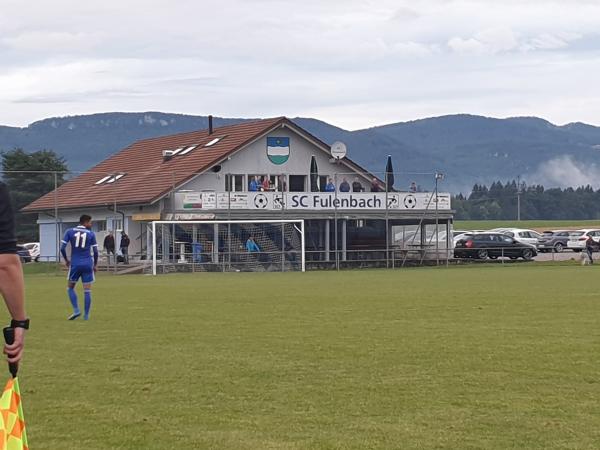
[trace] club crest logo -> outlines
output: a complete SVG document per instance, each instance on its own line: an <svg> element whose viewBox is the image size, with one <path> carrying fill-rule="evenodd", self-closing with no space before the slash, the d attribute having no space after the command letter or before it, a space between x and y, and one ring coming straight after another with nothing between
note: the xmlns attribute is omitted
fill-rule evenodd
<svg viewBox="0 0 600 450"><path fill-rule="evenodd" d="M281 165L288 161L290 154L290 137L267 137L267 155L269 159L272 163L277 165Z"/></svg>

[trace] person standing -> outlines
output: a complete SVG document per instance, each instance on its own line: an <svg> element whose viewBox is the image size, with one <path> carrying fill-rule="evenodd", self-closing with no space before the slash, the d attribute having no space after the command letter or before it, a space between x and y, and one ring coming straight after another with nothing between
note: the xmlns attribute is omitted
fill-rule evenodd
<svg viewBox="0 0 600 450"><path fill-rule="evenodd" d="M129 264L129 256L128 249L130 244L130 240L128 236L125 232L126 231L122 231L121 234L120 247L120 251L123 256L125 264Z"/></svg>
<svg viewBox="0 0 600 450"><path fill-rule="evenodd" d="M377 178L374 177L372 180L371 185L371 192L381 192L383 191L382 187L377 179Z"/></svg>
<svg viewBox="0 0 600 450"><path fill-rule="evenodd" d="M595 242L591 236L588 236L586 240L586 250L587 254L590 264L593 264L593 255L594 247L596 247L596 243Z"/></svg>
<svg viewBox="0 0 600 450"><path fill-rule="evenodd" d="M114 236L112 230L109 233L105 238L103 242L103 248L107 255L108 263L110 266L110 261L111 255L111 253L114 259L115 255L115 241ZM116 264L116 259L115 262Z"/></svg>
<svg viewBox="0 0 600 450"><path fill-rule="evenodd" d="M418 189L416 184L417 183L413 181L410 185L409 190L410 193L416 193Z"/></svg>
<svg viewBox="0 0 600 450"><path fill-rule="evenodd" d="M95 279L95 273L97 269L98 255L98 247L95 234L91 230L92 224L92 220L91 216L85 214L80 217L79 226L67 230L61 244L60 250L66 265L69 270L68 277L68 294L73 310L73 314L67 320L76 320L81 314L78 303L78 299L75 287L81 277L84 290L84 320L88 320L91 308L92 299L91 292L91 286ZM68 258L66 250L68 244L71 248L71 259Z"/></svg>
<svg viewBox="0 0 600 450"><path fill-rule="evenodd" d="M358 178L355 178L352 184L352 191L355 192L363 192L364 190L364 189Z"/></svg>
<svg viewBox="0 0 600 450"><path fill-rule="evenodd" d="M249 191L252 192L257 192L259 189L259 183L257 179L258 177L255 176L254 178L253 176L249 184Z"/></svg>
<svg viewBox="0 0 600 450"><path fill-rule="evenodd" d="M340 189L339 187L340 192L350 192L350 185L346 178L343 178L343 180L341 184L340 185Z"/></svg>
<svg viewBox="0 0 600 450"><path fill-rule="evenodd" d="M332 179L328 177L328 181L325 188L325 192L335 192L336 189L335 184L334 184Z"/></svg>
<svg viewBox="0 0 600 450"><path fill-rule="evenodd" d="M269 178L268 176L264 176L263 179L261 187L262 187L262 191L266 192L269 191L270 191L270 183Z"/></svg>
<svg viewBox="0 0 600 450"><path fill-rule="evenodd" d="M21 361L23 353L25 332L29 327L29 322L25 310L25 294L24 281L21 262L17 254L14 211L13 211L7 186L0 181L0 290L7 308L12 319L11 326L14 330L14 344L4 346L4 351L9 362L17 364Z"/></svg>

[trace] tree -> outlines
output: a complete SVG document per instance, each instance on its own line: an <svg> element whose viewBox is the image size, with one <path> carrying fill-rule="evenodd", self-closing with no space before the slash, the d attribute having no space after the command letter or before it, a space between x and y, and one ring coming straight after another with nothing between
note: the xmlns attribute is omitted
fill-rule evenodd
<svg viewBox="0 0 600 450"><path fill-rule="evenodd" d="M2 162L3 178L8 187L11 194L13 203L16 211L17 237L20 241L38 240L38 233L35 215L22 213L19 210L43 195L55 189L55 176L53 172L57 173L56 180L59 186L64 183L64 173L68 171L64 158L58 156L53 150L43 150L27 154L23 149L18 148L11 151L1 153Z"/></svg>

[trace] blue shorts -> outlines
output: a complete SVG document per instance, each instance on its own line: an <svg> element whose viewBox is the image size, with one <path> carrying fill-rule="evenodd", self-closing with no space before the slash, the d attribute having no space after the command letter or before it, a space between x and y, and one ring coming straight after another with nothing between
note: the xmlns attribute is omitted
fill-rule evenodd
<svg viewBox="0 0 600 450"><path fill-rule="evenodd" d="M95 281L93 266L89 265L84 266L71 266L69 270L68 277L68 281L75 283L81 278L82 282L85 284L91 283Z"/></svg>

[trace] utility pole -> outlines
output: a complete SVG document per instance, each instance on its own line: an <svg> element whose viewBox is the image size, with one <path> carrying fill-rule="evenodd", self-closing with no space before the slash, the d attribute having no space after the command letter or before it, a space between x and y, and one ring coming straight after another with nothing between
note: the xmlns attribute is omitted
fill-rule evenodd
<svg viewBox="0 0 600 450"><path fill-rule="evenodd" d="M521 196L522 190L521 192L521 187L520 174L517 178L517 221L521 221Z"/></svg>

